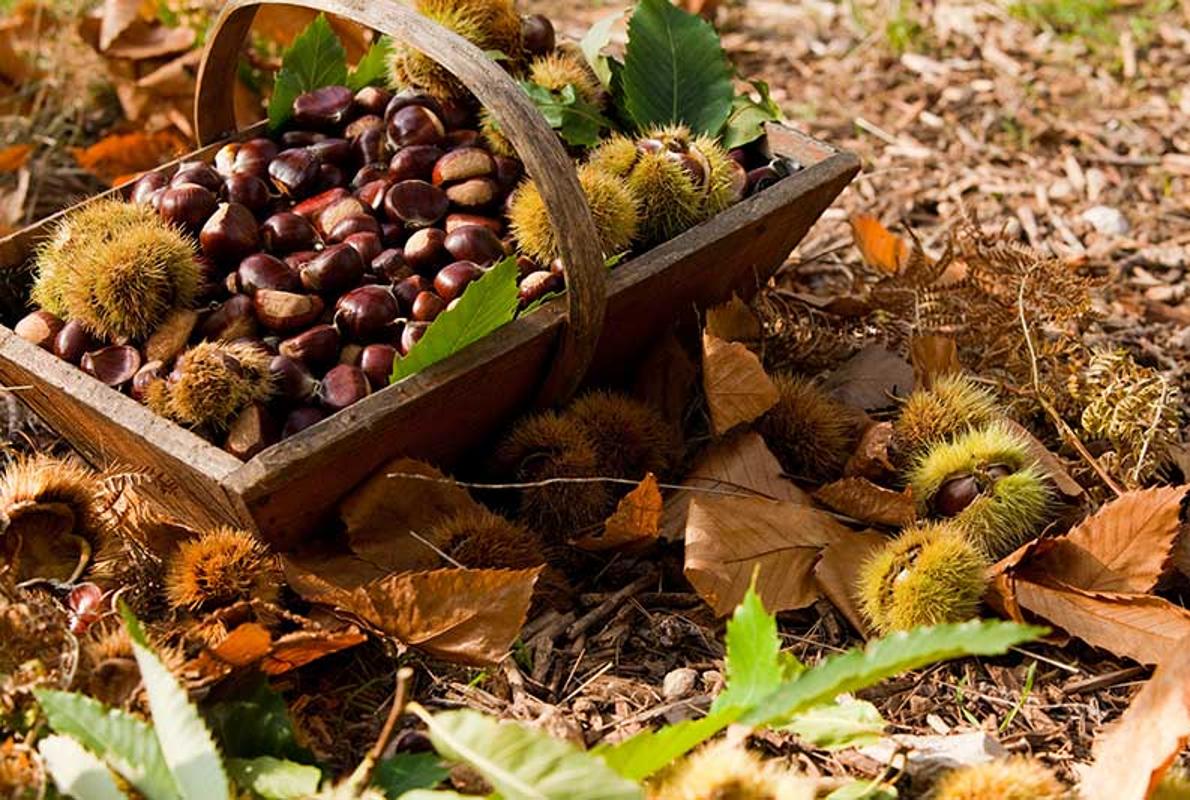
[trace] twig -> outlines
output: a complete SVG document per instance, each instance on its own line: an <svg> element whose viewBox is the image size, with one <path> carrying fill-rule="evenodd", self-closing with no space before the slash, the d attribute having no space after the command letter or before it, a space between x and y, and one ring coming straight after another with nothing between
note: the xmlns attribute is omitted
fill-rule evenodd
<svg viewBox="0 0 1190 800"><path fill-rule="evenodd" d="M396 686L389 714L375 743L348 781L348 787L358 795L362 788L370 785L377 765L391 742L395 732L397 722L404 713L408 701L409 685L414 671L408 667L403 667L398 670L396 678Z"/></svg>
<svg viewBox="0 0 1190 800"><path fill-rule="evenodd" d="M640 486L640 481L636 480L597 476L585 477L556 477L533 482L485 483L460 481L449 477L442 477L412 473L398 473L387 473L386 478L398 478L448 484L470 489L491 490L514 490L545 487L557 484L605 483L633 486ZM662 489L696 492L729 496L750 497L768 497L758 491L735 491L678 484L669 484L659 483L658 487Z"/></svg>
<svg viewBox="0 0 1190 800"><path fill-rule="evenodd" d="M1024 307L1024 294L1026 282L1022 279L1018 293L1018 315L1029 354L1034 397L1054 423L1063 439L1076 450L1109 489L1118 497L1125 492L1110 475L1106 472L1057 411L1042 394L1037 354L1028 325Z"/></svg>
<svg viewBox="0 0 1190 800"><path fill-rule="evenodd" d="M657 578L654 574L647 574L619 590L606 600L573 623L566 631L568 638L574 639L608 616L626 598L645 588Z"/></svg>

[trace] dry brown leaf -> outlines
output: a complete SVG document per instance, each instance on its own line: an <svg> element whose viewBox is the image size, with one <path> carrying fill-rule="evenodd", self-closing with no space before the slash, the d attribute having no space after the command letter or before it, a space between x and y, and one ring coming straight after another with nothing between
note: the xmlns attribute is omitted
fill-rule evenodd
<svg viewBox="0 0 1190 800"><path fill-rule="evenodd" d="M1169 562L1173 546L1182 526L1182 506L1188 486L1156 488L1126 493L1103 507L1064 536L1046 541L1020 567L1028 575L1044 576L1046 580L1092 592L1145 594L1154 588Z"/></svg>
<svg viewBox="0 0 1190 800"><path fill-rule="evenodd" d="M761 322L752 309L734 294L729 302L709 309L706 313L705 332L722 340L749 343L759 341L762 335Z"/></svg>
<svg viewBox="0 0 1190 800"><path fill-rule="evenodd" d="M137 132L107 136L89 147L74 149L73 153L80 166L88 172L109 183L123 175L149 170L185 152L187 143L173 131L161 131L156 133Z"/></svg>
<svg viewBox="0 0 1190 800"><path fill-rule="evenodd" d="M1098 737L1094 746L1095 761L1082 777L1080 796L1086 800L1146 800L1190 739L1190 639L1183 639L1175 645L1161 662L1153 676L1137 694L1120 719Z"/></svg>
<svg viewBox="0 0 1190 800"><path fill-rule="evenodd" d="M862 477L877 483L887 482L896 477L898 470L891 460L890 449L893 433L893 423L885 421L869 425L862 433L859 443L844 468L844 476Z"/></svg>
<svg viewBox="0 0 1190 800"><path fill-rule="evenodd" d="M28 144L19 144L0 149L0 173L14 173L26 165L33 150L33 146Z"/></svg>
<svg viewBox="0 0 1190 800"><path fill-rule="evenodd" d="M637 369L633 387L633 396L659 410L669 421L681 425L698 381L698 366L671 329L649 351Z"/></svg>
<svg viewBox="0 0 1190 800"><path fill-rule="evenodd" d="M615 512L607 521L603 532L598 535L589 535L574 542L575 547L594 552L625 549L632 550L644 547L656 541L659 536L663 505L661 492L655 476L650 472L641 483L620 501Z"/></svg>
<svg viewBox="0 0 1190 800"><path fill-rule="evenodd" d="M140 61L183 53L194 48L197 42L197 33L193 28L186 26L172 27L135 20L112 42L103 51L104 55L113 58Z"/></svg>
<svg viewBox="0 0 1190 800"><path fill-rule="evenodd" d="M843 404L867 411L886 408L896 405L896 398L907 396L914 388L913 368L903 358L879 345L869 345L844 362L823 384L823 388Z"/></svg>
<svg viewBox="0 0 1190 800"><path fill-rule="evenodd" d="M187 665L187 670L206 679L220 679L239 669L255 667L267 675L281 675L326 656L363 643L367 637L358 627L340 623L336 629L328 630L313 626L283 634L274 639L271 630L259 621L249 621L238 625L217 645L203 652Z"/></svg>
<svg viewBox="0 0 1190 800"><path fill-rule="evenodd" d="M393 573L361 584L338 585L319 559L283 559L286 580L290 587L308 602L334 607L402 644L417 647L437 657L469 664L490 664L501 660L516 639L529 609L533 588L542 568L523 570L484 570L450 569Z"/></svg>
<svg viewBox="0 0 1190 800"><path fill-rule="evenodd" d="M893 527L901 527L912 524L916 518L915 502L910 491L898 492L886 488L860 477L848 477L823 486L814 493L814 498L831 509L865 523Z"/></svg>
<svg viewBox="0 0 1190 800"><path fill-rule="evenodd" d="M317 16L319 12L308 9L284 5L265 5L259 9L253 23L253 33L282 46L288 46ZM364 55L371 43L371 34L363 27L334 15L326 15L332 28L344 45L349 63L353 63Z"/></svg>
<svg viewBox="0 0 1190 800"><path fill-rule="evenodd" d="M724 341L712 335L703 334L703 384L714 434L721 435L737 425L755 420L775 405L779 397L778 390L765 372L757 356L740 343Z"/></svg>
<svg viewBox="0 0 1190 800"><path fill-rule="evenodd" d="M937 378L950 374L956 374L962 371L958 356L957 344L952 337L940 335L920 335L912 337L910 344L910 362L913 368L916 387L929 389Z"/></svg>
<svg viewBox="0 0 1190 800"><path fill-rule="evenodd" d="M405 477L387 477L391 474L422 475L437 479L446 477L440 471L424 463L409 459L397 459L387 464L348 496L339 506L339 516L345 527L350 547L359 556L381 568L392 571L431 569L441 564L439 555L418 538L446 516L479 507L466 490L454 483Z"/></svg>
<svg viewBox="0 0 1190 800"><path fill-rule="evenodd" d="M104 0L101 16L99 36L99 49L105 52L113 42L139 18L143 0Z"/></svg>
<svg viewBox="0 0 1190 800"><path fill-rule="evenodd" d="M1143 664L1157 664L1183 639L1190 635L1190 611L1159 597L1140 594L1091 594L1067 587L1049 586L1022 579L1012 581L1013 596L1020 607L1061 628L1071 635L1119 656L1133 659Z"/></svg>
<svg viewBox="0 0 1190 800"><path fill-rule="evenodd" d="M29 80L35 72L30 62L14 44L12 30L0 30L0 77L6 82L15 86L19 86Z"/></svg>
<svg viewBox="0 0 1190 800"><path fill-rule="evenodd" d="M856 586L857 568L872 555L890 541L889 536L870 530L858 532L848 531L824 549L821 557L814 569L814 576L822 592L830 601L863 636L868 637L871 633L860 610Z"/></svg>
<svg viewBox="0 0 1190 800"><path fill-rule="evenodd" d="M808 506L812 504L810 496L783 476L782 468L759 434L752 431L742 431L708 445L682 483L687 486L728 491L751 492L772 499ZM678 491L666 498L661 529L666 540L680 540L684 534L690 501L694 496L709 496L705 493Z"/></svg>
<svg viewBox="0 0 1190 800"><path fill-rule="evenodd" d="M491 665L505 657L519 634L528 613L534 585L542 569L538 567L527 570L480 570L452 569L395 574L369 586L368 590L379 616L377 627L401 641L440 658L473 665Z"/></svg>
<svg viewBox="0 0 1190 800"><path fill-rule="evenodd" d="M755 498L701 496L692 499L686 531L685 576L719 616L729 614L744 597L757 568L756 589L768 610L773 612L806 607L820 595L813 576L813 568L823 548L849 532L826 512L791 503Z"/></svg>

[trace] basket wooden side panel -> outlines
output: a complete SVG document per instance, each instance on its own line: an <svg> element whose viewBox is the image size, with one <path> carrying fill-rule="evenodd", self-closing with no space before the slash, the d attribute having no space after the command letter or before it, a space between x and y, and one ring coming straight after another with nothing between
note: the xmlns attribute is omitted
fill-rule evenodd
<svg viewBox="0 0 1190 800"><path fill-rule="evenodd" d="M59 432L94 466L126 468L147 475L141 492L187 523L203 525L218 524L253 525L245 507L222 487L224 478L242 465L239 460L95 380L78 369L27 342L5 328L0 328L0 382L18 392L21 400Z"/></svg>

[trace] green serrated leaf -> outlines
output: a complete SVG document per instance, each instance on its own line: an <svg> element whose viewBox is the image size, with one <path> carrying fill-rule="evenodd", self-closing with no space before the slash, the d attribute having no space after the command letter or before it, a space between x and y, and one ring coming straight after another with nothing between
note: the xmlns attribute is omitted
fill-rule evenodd
<svg viewBox="0 0 1190 800"><path fill-rule="evenodd" d="M818 747L830 750L868 745L882 739L886 722L874 705L866 701L845 697L830 704L812 708L796 714L784 728L793 732Z"/></svg>
<svg viewBox="0 0 1190 800"><path fill-rule="evenodd" d="M782 654L775 616L766 611L753 583L727 625L725 641L726 647L726 688L716 699L711 711L731 706L751 707L775 690L783 681L802 667L790 654Z"/></svg>
<svg viewBox="0 0 1190 800"><path fill-rule="evenodd" d="M277 74L268 114L271 129L276 130L286 123L292 116L292 106L295 99L303 93L326 86L346 84L347 76L346 51L324 14L320 14L294 41L283 55L282 66Z"/></svg>
<svg viewBox="0 0 1190 800"><path fill-rule="evenodd" d="M38 742L38 752L45 764L46 769L61 793L79 800L123 800L127 797L119 788L108 768L92 753L87 750L76 740L68 736L50 735Z"/></svg>
<svg viewBox="0 0 1190 800"><path fill-rule="evenodd" d="M729 149L742 146L754 141L764 135L764 125L768 122L783 120L783 114L779 106L773 101L768 84L763 81L758 80L750 82L760 97L756 99L748 93L741 93L733 100L731 113L724 125L722 133L722 142L724 147Z"/></svg>
<svg viewBox="0 0 1190 800"><path fill-rule="evenodd" d="M117 709L112 709L82 694L37 688L34 693L54 731L74 738L85 748L94 754L150 800L169 800L177 795L176 786L152 728L141 720Z"/></svg>
<svg viewBox="0 0 1190 800"><path fill-rule="evenodd" d="M695 133L718 134L731 111L733 94L732 70L715 30L705 19L682 10L668 0L641 0L628 23L628 40L622 76L624 98L628 113L639 127L685 122Z"/></svg>
<svg viewBox="0 0 1190 800"><path fill-rule="evenodd" d="M568 85L556 92L523 80L521 85L551 127L557 130L566 143L578 147L591 147L598 143L601 131L611 127L613 123L600 112L598 108L579 97L574 85Z"/></svg>
<svg viewBox="0 0 1190 800"><path fill-rule="evenodd" d="M267 756L250 759L229 759L227 763L228 771L237 785L266 800L297 800L317 794L322 776L321 771L316 767Z"/></svg>
<svg viewBox="0 0 1190 800"><path fill-rule="evenodd" d="M468 285L457 305L439 315L408 354L395 362L392 381L396 382L412 375L456 353L513 320L515 316L518 302L517 277L517 266L515 258L507 258L488 270L486 274Z"/></svg>
<svg viewBox="0 0 1190 800"><path fill-rule="evenodd" d="M392 757L378 762L373 778L373 785L381 789L390 800L396 800L415 790L430 789L441 784L451 773L441 762L440 758L434 753L398 753Z"/></svg>
<svg viewBox="0 0 1190 800"><path fill-rule="evenodd" d="M120 612L132 641L133 653L142 676L160 749L182 800L222 800L231 796L229 781L223 767L222 760L209 731L184 689L150 648L147 638L139 622L127 605L121 602Z"/></svg>
<svg viewBox="0 0 1190 800"><path fill-rule="evenodd" d="M521 800L640 800L644 793L637 784L618 775L598 756L578 750L567 742L553 738L544 733L513 722L501 722L469 709L431 715L419 706L412 706L410 710L422 719L438 752L449 759L466 763L480 773L497 793L505 798Z"/></svg>
<svg viewBox="0 0 1190 800"><path fill-rule="evenodd" d="M602 52L610 41L613 28L624 15L624 11L618 11L595 22L583 37L579 45L585 59L605 88L611 88L612 74L609 57Z"/></svg>
<svg viewBox="0 0 1190 800"><path fill-rule="evenodd" d="M368 86L385 84L388 77L388 60L393 44L389 37L383 36L371 45L368 51L346 78L346 86L356 92Z"/></svg>
<svg viewBox="0 0 1190 800"><path fill-rule="evenodd" d="M288 709L283 697L269 686L267 679L260 675L239 697L215 703L204 709L204 717L225 757L244 759L267 755L302 762L314 761L313 754L299 744Z"/></svg>
<svg viewBox="0 0 1190 800"><path fill-rule="evenodd" d="M840 694L853 693L900 673L942 661L965 656L1002 654L1010 647L1045 634L1048 629L999 621L972 620L964 623L942 625L899 632L839 655L830 657L814 668L801 673L797 678L779 687L742 718L741 722L755 726L787 723L793 715L815 706L830 702Z"/></svg>
<svg viewBox="0 0 1190 800"><path fill-rule="evenodd" d="M735 706L718 709L700 719L688 720L664 727L656 731L646 730L612 746L600 746L594 751L618 774L630 780L640 781L654 774L726 728L742 716L747 709Z"/></svg>

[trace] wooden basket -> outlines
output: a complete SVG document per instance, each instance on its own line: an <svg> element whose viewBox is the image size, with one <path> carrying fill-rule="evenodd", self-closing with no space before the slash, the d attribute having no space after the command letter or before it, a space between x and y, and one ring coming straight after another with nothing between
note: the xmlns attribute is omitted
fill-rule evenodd
<svg viewBox="0 0 1190 800"><path fill-rule="evenodd" d="M803 169L694 228L607 273L596 245L595 229L572 163L556 136L515 82L474 45L405 7L380 0L287 0L286 4L326 11L354 20L417 47L455 74L496 118L541 189L566 257L567 294L418 374L378 392L244 462L0 326L0 379L96 466L121 466L149 473L145 492L191 525L228 524L250 527L279 547L293 545L318 527L339 499L388 460L400 454L445 464L483 441L528 404L564 400L588 376L605 377L624 370L683 313L728 300L734 292L748 297L768 279L859 169L859 159L781 125L768 127L770 151L801 163ZM237 58L258 7L274 0L230 0L214 25L200 71L195 120L203 148L183 159L210 161L225 141L261 135L262 125L236 133L232 98ZM34 249L67 210L0 241L0 270L24 303L31 278L29 262ZM12 323L25 311L16 305L5 314ZM130 193L128 186L84 202Z"/></svg>

